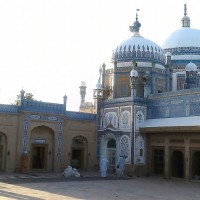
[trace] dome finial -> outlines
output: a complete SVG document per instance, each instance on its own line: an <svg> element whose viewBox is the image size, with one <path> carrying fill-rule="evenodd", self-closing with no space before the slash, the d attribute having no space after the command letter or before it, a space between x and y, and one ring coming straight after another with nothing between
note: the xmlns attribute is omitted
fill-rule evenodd
<svg viewBox="0 0 200 200"><path fill-rule="evenodd" d="M101 83L102 71L102 66L100 64L99 72L99 76L98 83ZM105 65L105 63L102 64Z"/></svg>
<svg viewBox="0 0 200 200"><path fill-rule="evenodd" d="M137 11L139 11L139 9L136 9L136 20L133 24L133 26L129 26L129 30L134 33L139 33L139 28L140 30L141 25L138 20L138 15Z"/></svg>
<svg viewBox="0 0 200 200"><path fill-rule="evenodd" d="M137 11L139 11L139 9L136 9L136 21L138 21L138 15Z"/></svg>
<svg viewBox="0 0 200 200"><path fill-rule="evenodd" d="M184 7L184 16L181 21L182 23L182 27L190 27L190 19L187 15L187 5L185 2Z"/></svg>
<svg viewBox="0 0 200 200"><path fill-rule="evenodd" d="M187 6L185 2L184 7L184 16L187 16Z"/></svg>

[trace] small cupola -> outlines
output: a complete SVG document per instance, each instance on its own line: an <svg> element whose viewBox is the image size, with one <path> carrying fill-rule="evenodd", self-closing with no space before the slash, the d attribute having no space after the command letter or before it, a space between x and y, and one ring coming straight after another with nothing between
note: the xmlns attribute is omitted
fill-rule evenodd
<svg viewBox="0 0 200 200"><path fill-rule="evenodd" d="M188 5L184 4L184 15L181 21L182 25L182 27L190 27L190 19L187 15L187 6Z"/></svg>

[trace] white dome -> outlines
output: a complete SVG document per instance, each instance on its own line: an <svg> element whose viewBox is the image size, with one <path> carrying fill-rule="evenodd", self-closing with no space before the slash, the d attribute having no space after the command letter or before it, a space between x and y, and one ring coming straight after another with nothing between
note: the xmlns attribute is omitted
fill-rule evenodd
<svg viewBox="0 0 200 200"><path fill-rule="evenodd" d="M194 29L188 27L184 27L182 28L177 30L170 35L165 41L162 46L163 49L168 49L182 47L200 47L200 30Z"/></svg>
<svg viewBox="0 0 200 200"><path fill-rule="evenodd" d="M155 43L139 35L141 34L138 33L136 34L135 34L131 37L123 42L119 45L117 47L114 52L114 59L118 61L122 61L135 60L155 60L153 61L157 60L161 62L163 62L164 58L163 55L163 51L161 47Z"/></svg>
<svg viewBox="0 0 200 200"><path fill-rule="evenodd" d="M153 50L158 49L156 50L162 52L162 50L160 46L150 40L147 39L139 35L136 36L133 36L123 42L119 45L118 46L116 50L116 51L120 51L120 47L122 51L124 50L128 50L130 45L130 47L133 47L135 44L135 49L140 49L142 52L143 48L147 51L149 48L150 52L153 47Z"/></svg>
<svg viewBox="0 0 200 200"><path fill-rule="evenodd" d="M186 71L197 71L197 66L193 63L191 62L187 64L185 70Z"/></svg>

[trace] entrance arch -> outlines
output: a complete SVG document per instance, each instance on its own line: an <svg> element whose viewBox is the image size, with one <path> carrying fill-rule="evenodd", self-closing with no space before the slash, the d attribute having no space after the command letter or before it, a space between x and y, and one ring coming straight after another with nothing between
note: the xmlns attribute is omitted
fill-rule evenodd
<svg viewBox="0 0 200 200"><path fill-rule="evenodd" d="M107 156L109 163L109 169L114 169L116 164L116 143L115 139L110 139L107 144Z"/></svg>
<svg viewBox="0 0 200 200"><path fill-rule="evenodd" d="M72 167L74 167L78 169L85 169L89 166L87 165L88 153L88 142L86 138L82 136L76 136L78 137L74 137L72 141L72 150L71 163Z"/></svg>
<svg viewBox="0 0 200 200"><path fill-rule="evenodd" d="M30 142L31 142L30 147L31 150L30 155L30 170L37 171L42 171L48 172L53 171L53 166L55 146L54 135L54 133L52 129L46 126L40 126L35 128L31 131L31 135Z"/></svg>
<svg viewBox="0 0 200 200"><path fill-rule="evenodd" d="M195 151L192 155L192 178L196 179L200 179L200 151Z"/></svg>
<svg viewBox="0 0 200 200"><path fill-rule="evenodd" d="M0 171L5 171L6 167L6 160L7 144L7 139L6 135L1 132L0 133Z"/></svg>
<svg viewBox="0 0 200 200"><path fill-rule="evenodd" d="M172 152L171 157L171 176L173 177L180 178L184 178L184 157L183 152L179 150L176 150Z"/></svg>

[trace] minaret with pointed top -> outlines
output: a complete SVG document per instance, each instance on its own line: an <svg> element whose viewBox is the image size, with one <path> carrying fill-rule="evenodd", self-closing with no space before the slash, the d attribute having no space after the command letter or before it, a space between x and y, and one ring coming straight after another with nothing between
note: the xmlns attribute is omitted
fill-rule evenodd
<svg viewBox="0 0 200 200"><path fill-rule="evenodd" d="M100 73L99 77L97 85L96 83L96 87L93 91L94 107L93 113L94 112L96 115L97 113L97 119L96 117L98 125L98 131L101 127L102 116L101 114L103 99L103 90L101 82L101 75L102 71L101 66L99 71Z"/></svg>
<svg viewBox="0 0 200 200"><path fill-rule="evenodd" d="M20 92L20 106L22 106L23 102L23 101L25 97L24 94L25 96L25 91L22 89Z"/></svg>
<svg viewBox="0 0 200 200"><path fill-rule="evenodd" d="M66 111L67 99L66 93L63 97L63 104Z"/></svg>
<svg viewBox="0 0 200 200"><path fill-rule="evenodd" d="M182 27L190 27L190 19L187 15L187 6L188 5L184 4L184 16L181 21L182 25Z"/></svg>
<svg viewBox="0 0 200 200"><path fill-rule="evenodd" d="M81 86L79 87L80 89L81 100L81 104L84 104L85 102L86 88L86 84L83 80L81 83Z"/></svg>
<svg viewBox="0 0 200 200"><path fill-rule="evenodd" d="M141 24L138 20L138 15L136 11L136 18L136 19L134 23L133 22L133 26L129 26L129 30L134 33L134 36L139 36L139 30L141 26ZM135 10L138 11L140 10L138 9Z"/></svg>

